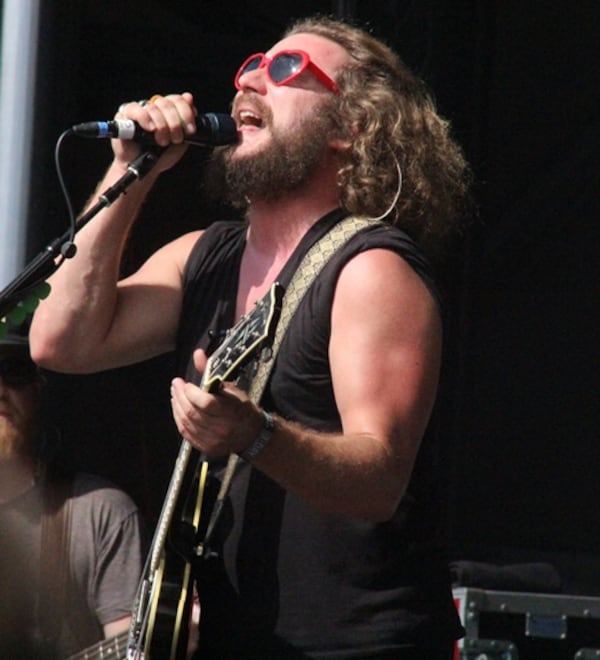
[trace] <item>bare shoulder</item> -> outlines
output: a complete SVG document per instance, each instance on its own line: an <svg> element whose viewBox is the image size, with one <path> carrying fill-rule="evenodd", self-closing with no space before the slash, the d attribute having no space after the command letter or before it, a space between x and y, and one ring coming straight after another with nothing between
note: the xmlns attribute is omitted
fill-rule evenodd
<svg viewBox="0 0 600 660"><path fill-rule="evenodd" d="M340 275L336 292L336 302L344 306L349 305L356 309L363 304L377 306L381 312L385 310L391 313L402 309L414 314L418 309L426 316L439 314L438 304L423 279L402 256L389 249L378 248L365 251L352 258L344 267Z"/></svg>

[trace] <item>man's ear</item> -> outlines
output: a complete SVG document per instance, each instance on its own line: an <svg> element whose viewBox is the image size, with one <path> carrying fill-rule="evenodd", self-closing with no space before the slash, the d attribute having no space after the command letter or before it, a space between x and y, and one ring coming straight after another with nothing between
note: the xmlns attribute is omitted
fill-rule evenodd
<svg viewBox="0 0 600 660"><path fill-rule="evenodd" d="M348 138L337 137L329 139L328 143L332 150L337 153L349 151L351 146L351 142Z"/></svg>
<svg viewBox="0 0 600 660"><path fill-rule="evenodd" d="M344 128L344 131L340 130L338 134L329 138L329 145L333 151L342 153L350 150L352 145L353 138L358 134L359 130L358 126L355 123L354 125Z"/></svg>

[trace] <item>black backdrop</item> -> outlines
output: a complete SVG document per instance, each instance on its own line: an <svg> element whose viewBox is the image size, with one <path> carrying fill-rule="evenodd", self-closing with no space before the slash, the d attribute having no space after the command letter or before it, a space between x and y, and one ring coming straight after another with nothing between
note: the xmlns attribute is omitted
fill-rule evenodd
<svg viewBox="0 0 600 660"><path fill-rule="evenodd" d="M317 12L351 16L387 40L434 88L442 113L450 118L475 170L480 217L458 249L444 278L455 315L447 328L448 354L441 403L449 511L448 534L452 556L501 560L548 559L559 565L567 590L600 594L600 481L598 308L600 243L597 204L599 186L598 47L600 7L595 0L566 3L437 1L295 2L291 10L283 3L256 1L242 8L233 2L140 0L100 4L86 0L44 1L42 7L34 160L28 243L32 256L66 228L67 215L54 170L53 152L56 139L70 124L111 117L120 102L162 92L192 90L201 111L226 111L232 95L232 76L244 57L273 43L291 18ZM178 444L167 403L171 361L168 356L140 365L85 377L49 374L47 410L49 437L64 462L111 476L134 496L150 520L157 513ZM159 244L186 230L208 223L219 211L203 201L196 182L206 154L191 149L177 169L163 176L130 240L123 271L133 269ZM110 157L105 142L67 139L60 160L77 209L89 195Z"/></svg>

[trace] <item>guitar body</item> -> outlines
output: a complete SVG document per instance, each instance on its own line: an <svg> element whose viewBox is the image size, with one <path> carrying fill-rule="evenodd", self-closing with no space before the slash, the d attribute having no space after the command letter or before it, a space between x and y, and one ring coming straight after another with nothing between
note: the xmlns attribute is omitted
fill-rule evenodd
<svg viewBox="0 0 600 660"><path fill-rule="evenodd" d="M198 464L191 481L189 497L176 517L180 522L171 526L166 545L153 585L150 601L150 610L149 625L143 657L170 660L179 660L186 657L189 635L190 614L193 595L193 559L192 550L196 546L208 473L208 464L198 458Z"/></svg>
<svg viewBox="0 0 600 660"><path fill-rule="evenodd" d="M192 581L190 567L184 560L177 562L174 556L169 559L169 567L162 565L156 581L157 592L153 599L151 613L151 624L148 629L144 658L163 658L171 660L177 660L185 657L189 633L188 624L188 614L191 610ZM175 577L169 578L167 574L170 570Z"/></svg>
<svg viewBox="0 0 600 660"><path fill-rule="evenodd" d="M207 525L201 524L203 503L208 479L208 462L183 439L157 526L132 615L132 624L128 644L127 660L184 660L187 654L193 587L193 563L210 554L209 540L213 525L218 515L218 498ZM223 342L209 358L200 386L206 391L214 391L225 380L248 378L248 373L264 348L268 350L281 309L283 290L276 282L250 313L244 316L227 334ZM228 465L235 466L235 461L230 461Z"/></svg>

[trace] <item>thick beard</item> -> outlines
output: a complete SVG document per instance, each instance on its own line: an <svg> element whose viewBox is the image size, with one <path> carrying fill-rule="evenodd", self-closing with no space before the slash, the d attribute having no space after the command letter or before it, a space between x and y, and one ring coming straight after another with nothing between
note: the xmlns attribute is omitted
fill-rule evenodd
<svg viewBox="0 0 600 660"><path fill-rule="evenodd" d="M32 430L31 428L23 429L18 427L8 422L6 419L0 418L0 462L19 457L26 457L31 451L31 444L28 440L29 434Z"/></svg>
<svg viewBox="0 0 600 660"><path fill-rule="evenodd" d="M32 398L18 410L14 410L11 417L0 417L0 462L8 459L32 457L35 452L35 439L38 435L40 429L39 424L39 384L27 386L30 390L27 396Z"/></svg>
<svg viewBox="0 0 600 660"><path fill-rule="evenodd" d="M333 124L325 107L308 118L304 118L292 129L283 134L271 127L271 139L268 145L258 153L236 158L235 147L227 147L215 151L206 169L204 185L208 195L218 201L228 203L238 208L244 208L252 199L270 202L278 201L310 179L321 165L328 146L327 142L332 133Z"/></svg>

